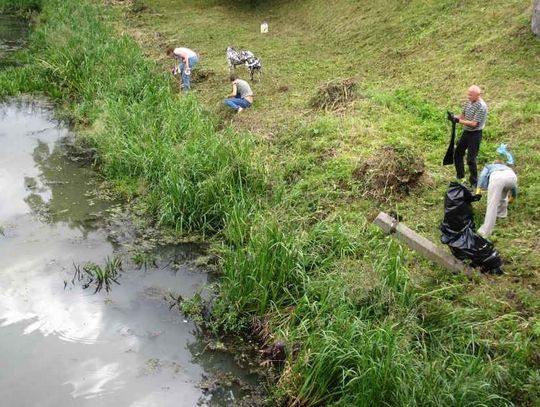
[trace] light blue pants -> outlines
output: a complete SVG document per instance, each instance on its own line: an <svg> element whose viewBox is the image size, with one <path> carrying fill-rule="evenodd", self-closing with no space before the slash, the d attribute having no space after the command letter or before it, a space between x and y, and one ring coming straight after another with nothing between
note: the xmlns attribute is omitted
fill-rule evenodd
<svg viewBox="0 0 540 407"><path fill-rule="evenodd" d="M492 172L489 178L487 200L487 205L485 217L483 225L478 229L478 233L486 238L491 235L495 226L497 218L506 218L507 214L508 200L507 196L509 191L513 188L517 186L517 178L514 172L510 170L506 170L502 171L496 171Z"/></svg>
<svg viewBox="0 0 540 407"><path fill-rule="evenodd" d="M187 75L185 72L185 64L182 62L180 65L181 88L181 89L185 91L186 91L191 89L190 78L191 80L191 75ZM197 56L193 56L188 59L190 71L198 62L198 58Z"/></svg>

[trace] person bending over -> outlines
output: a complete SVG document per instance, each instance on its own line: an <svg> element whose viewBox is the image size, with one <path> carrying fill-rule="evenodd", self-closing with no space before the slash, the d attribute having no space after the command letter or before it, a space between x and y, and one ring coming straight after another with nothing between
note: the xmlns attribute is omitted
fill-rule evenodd
<svg viewBox="0 0 540 407"><path fill-rule="evenodd" d="M509 158L506 165L499 159L495 160L494 163L486 165L481 173L478 185L478 189L487 190L487 206L483 225L478 229L478 233L486 238L491 235L495 226L497 218L507 218L507 213L508 203L517 197L517 177L510 165L514 165L512 156L508 154ZM500 148L506 145L501 145L497 151L506 150L506 148L502 149Z"/></svg>
<svg viewBox="0 0 540 407"><path fill-rule="evenodd" d="M229 79L232 85L232 92L227 97L224 101L225 105L239 113L245 109L251 107L253 100L253 93L250 86L246 81L239 79L234 75L230 75Z"/></svg>
<svg viewBox="0 0 540 407"><path fill-rule="evenodd" d="M200 61L196 52L188 48L182 47L177 48L168 48L166 51L167 56L176 58L177 64L173 70L173 74L180 74L181 80L181 90L186 91L191 90L191 80L190 82L191 74L191 69Z"/></svg>

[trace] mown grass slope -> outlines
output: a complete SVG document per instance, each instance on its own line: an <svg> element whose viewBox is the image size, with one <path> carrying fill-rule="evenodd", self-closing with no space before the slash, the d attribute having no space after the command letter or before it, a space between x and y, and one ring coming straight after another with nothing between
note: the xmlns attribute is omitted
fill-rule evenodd
<svg viewBox="0 0 540 407"><path fill-rule="evenodd" d="M252 330L266 344L283 341L288 355L272 395L289 405L373 406L377 405L536 405L540 398L538 293L538 144L534 132L538 124L537 41L527 32L529 7L514 0L486 7L479 2L442 1L378 2L274 2L247 8L220 1L149 1L141 14L141 3L120 8L127 19L121 20L115 10L96 2L43 0L41 22L32 38L27 67L0 72L0 95L41 90L58 100L97 148L101 171L120 188L139 198L156 220L183 230L215 233L221 241L221 279L213 312L220 328L231 331ZM496 242L506 261L505 277L480 276L472 281L437 268L381 234L369 223L380 208L399 213L410 227L436 240L442 211L442 197L453 170L439 166L448 139L444 110L459 107L467 86L474 81L487 89L485 97L492 109L482 155L485 159L499 142L508 140L517 158L522 193L509 218L497 228ZM255 108L233 119L220 110L221 99L229 91L224 58L227 44L251 49L262 57L265 68L264 80L254 86L257 97ZM428 174L404 196L377 194L363 176L366 164L377 167L373 157L394 161L401 167L424 160ZM214 75L194 85L198 92L186 97L175 92L162 51L167 45L186 45L201 51L200 69ZM359 82L361 97L340 112L322 112L307 107L322 81L353 76ZM260 36L257 28L264 18L270 22L270 35ZM146 59L130 34L143 43Z"/></svg>
<svg viewBox="0 0 540 407"><path fill-rule="evenodd" d="M351 183L350 173L382 144L402 143L414 145L427 162L433 184L409 199L392 205L415 228L436 237L440 211L425 209L439 206L447 182L453 175L453 168L439 165L447 144L449 127L444 118L445 110L459 111L467 87L474 82L483 87L490 114L480 157L484 161L495 157L494 149L501 142L508 143L517 157L522 197L515 207L512 218L497 230L496 238L503 238L501 250L528 268L540 268L540 259L533 255L540 246L538 223L540 210L539 161L537 134L540 122L540 43L530 31L531 6L525 1L510 0L488 5L483 1L464 2L460 0L392 2L340 1L273 1L251 7L241 7L240 2L147 0L147 11L131 17L132 26L150 55L169 67L162 50L168 45L188 45L202 54L201 68L214 74L196 86L207 109L221 114L221 101L229 90L224 49L229 45L250 49L260 56L264 65L264 80L253 87L257 96L255 108L243 117L235 118L232 125L241 130L249 129L267 141L276 150L271 160L292 173L302 172L301 180L291 188L327 197L331 185ZM339 114L319 113L309 108L309 102L323 82L348 77L357 79L364 97ZM348 190L332 195L332 206L350 202ZM259 23L269 20L270 32L266 36L258 33ZM482 214L485 206L481 202L477 211ZM247 71L241 67L238 72L247 76Z"/></svg>
<svg viewBox="0 0 540 407"><path fill-rule="evenodd" d="M270 147L267 165L278 170L287 189L282 202L295 230L309 229L310 225L322 221L356 232L381 209L401 214L407 225L438 242L438 225L442 216L442 201L447 183L454 176L453 168L440 166L448 142L449 126L444 119L446 109L459 111L467 86L479 83L491 110L480 156L482 162L495 158L494 149L501 142L508 143L516 156L521 194L508 219L499 222L493 239L505 260L506 277L494 280L484 277L473 283L453 279L408 251L404 261L410 278L423 289L447 293L430 303L426 320L438 320L436 328L459 336L453 324L504 322L505 327L481 330L490 344L505 342L517 326L537 327L534 316L539 309L538 274L540 267L540 186L538 129L540 122L540 43L530 31L531 4L510 0L487 4L481 1L344 1L275 1L251 7L224 1L190 1L146 0L147 10L140 14L128 13L128 25L147 53L168 68L171 62L163 56L164 46L190 46L202 55L200 69L210 73L207 80L195 85L199 99L210 112L239 130L253 132ZM405 146L426 161L427 175L406 199L367 200L365 188L355 177L355 172L383 145ZM256 96L255 108L233 119L224 112L220 102L229 90L224 50L229 45L254 51L264 62L264 78L253 85ZM357 246L324 264L346 282L352 298L374 284L369 253L359 256ZM325 81L352 77L358 82L362 97L338 113L314 111L308 104ZM266 36L257 32L263 19L269 21L270 31ZM486 202L477 205L477 224L481 224ZM506 318L522 320L508 326ZM535 361L523 362L525 366L537 366ZM238 68L240 74L247 78L247 70ZM369 239L369 233L358 239Z"/></svg>

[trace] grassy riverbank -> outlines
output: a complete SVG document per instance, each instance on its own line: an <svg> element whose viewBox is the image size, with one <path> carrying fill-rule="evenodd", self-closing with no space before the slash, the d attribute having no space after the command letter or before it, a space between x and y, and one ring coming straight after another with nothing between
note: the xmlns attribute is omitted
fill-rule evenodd
<svg viewBox="0 0 540 407"><path fill-rule="evenodd" d="M96 149L97 164L105 176L128 197L137 197L149 216L180 231L203 233L223 242L220 248L222 277L213 311L220 328L233 332L252 331L268 344L283 341L288 355L273 396L294 405L534 405L540 401L540 331L538 287L539 146L533 131L538 125L538 88L534 55L540 48L524 30L526 9L511 1L488 14L487 34L478 44L459 31L466 11L439 15L454 2L430 3L417 0L382 13L382 5L345 2L332 6L336 24L325 23L326 9L317 1L275 3L263 8L234 8L215 1L193 2L148 1L150 8L141 14L88 1L43 0L41 14L28 51L20 56L28 65L0 72L0 96L41 91L57 100L61 110L83 133L82 141ZM369 222L379 209L399 211L408 225L436 240L442 195L451 172L438 166L448 132L442 119L448 97L455 108L467 84L475 80L477 74L489 92L493 115L483 148L486 153L509 134L518 162L523 194L506 223L500 225L496 240L507 262L507 275L500 278L481 276L471 282L461 276L451 276L381 235ZM258 96L255 109L229 123L217 104L228 90L222 51L232 42L262 52L266 78L254 87ZM378 169L369 157L377 154L405 165L423 160L427 174L418 185L407 186L405 196L386 195L383 200L361 174L364 161ZM194 84L199 93L180 96L160 55L163 47L180 41L202 51L201 69L211 73L208 80ZM361 96L340 114L310 110L306 101L326 79L358 75ZM275 34L265 38L253 35L260 20L269 16ZM501 15L508 16L505 33L516 34L495 50ZM482 64L468 58L471 48L481 46ZM441 51L459 40L467 46L454 54ZM238 26L237 20L253 22L253 27ZM336 46L343 43L352 45L345 52ZM400 40L400 47L390 47L391 39Z"/></svg>

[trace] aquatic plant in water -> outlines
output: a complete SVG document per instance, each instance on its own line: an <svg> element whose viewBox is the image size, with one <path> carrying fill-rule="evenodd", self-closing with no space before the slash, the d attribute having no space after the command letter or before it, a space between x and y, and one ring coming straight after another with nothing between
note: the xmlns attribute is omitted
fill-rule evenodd
<svg viewBox="0 0 540 407"><path fill-rule="evenodd" d="M132 256L132 260L139 269L143 267L145 271L150 267L157 267L156 259L154 254L147 252L142 251L138 251Z"/></svg>
<svg viewBox="0 0 540 407"><path fill-rule="evenodd" d="M88 263L82 266L74 264L75 272L72 281L72 285L76 282L83 282L82 289L86 289L91 286L95 286L95 293L99 292L105 287L106 291L109 292L113 283L120 284L117 280L117 278L122 270L122 262L120 258L114 256L111 258L107 257L106 262L104 267L91 262Z"/></svg>

